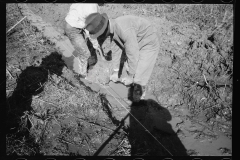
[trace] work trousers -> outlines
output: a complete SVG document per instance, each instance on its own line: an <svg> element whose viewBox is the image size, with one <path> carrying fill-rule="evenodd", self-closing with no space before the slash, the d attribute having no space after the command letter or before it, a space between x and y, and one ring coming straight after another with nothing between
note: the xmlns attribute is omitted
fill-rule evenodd
<svg viewBox="0 0 240 160"><path fill-rule="evenodd" d="M66 22L65 23L65 33L68 37L70 40L76 51L77 52L73 52L74 56L75 57L79 58L78 65L81 68L79 69L81 73L78 74L85 75L87 74L87 70L89 63L92 65L96 64L97 60L96 51L94 48L92 43L89 38L86 38L86 35L85 35L83 30L78 28L72 27Z"/></svg>
<svg viewBox="0 0 240 160"><path fill-rule="evenodd" d="M159 50L159 45L156 47L151 48L153 49L146 49L142 48L140 51L140 54L138 63L136 71L134 78L134 83L141 84L139 85L146 86L149 80L156 62L157 56L158 58ZM158 43L158 41L155 42Z"/></svg>
<svg viewBox="0 0 240 160"><path fill-rule="evenodd" d="M149 43L141 48L140 49L139 57L135 75L134 76L134 82L143 86L146 86L149 80L156 62L157 57L158 57L160 46L158 38L157 33L156 34L152 34L149 38ZM128 72L128 66L127 59L123 58L125 53L123 48L122 50L115 42L114 42L112 42L112 51L117 53L116 55L115 53L113 59L115 68L119 68L117 67L122 65L123 67L123 62L126 69ZM120 61L122 61L125 60L119 65ZM121 67L119 67L120 69L121 71Z"/></svg>

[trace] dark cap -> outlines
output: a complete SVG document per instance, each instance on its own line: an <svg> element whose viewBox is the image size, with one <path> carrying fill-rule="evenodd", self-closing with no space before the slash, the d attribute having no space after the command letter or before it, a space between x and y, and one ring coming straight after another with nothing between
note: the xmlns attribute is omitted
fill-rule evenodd
<svg viewBox="0 0 240 160"><path fill-rule="evenodd" d="M89 15L86 19L85 24L86 24L84 28L89 31L90 37L95 39L104 33L104 32L107 27L108 21L108 17L106 13L101 14L99 13L93 13Z"/></svg>

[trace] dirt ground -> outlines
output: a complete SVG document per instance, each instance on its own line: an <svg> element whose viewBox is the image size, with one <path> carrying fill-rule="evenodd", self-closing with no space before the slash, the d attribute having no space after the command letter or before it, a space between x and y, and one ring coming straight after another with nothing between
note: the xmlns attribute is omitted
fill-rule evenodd
<svg viewBox="0 0 240 160"><path fill-rule="evenodd" d="M35 4L20 5L12 4L7 5L7 30L26 15L28 17L6 36L7 56L7 84L6 88L7 94L7 124L9 124L7 135L7 155L52 155L95 156L99 155L108 156L147 156L151 155L164 156L232 156L232 87L233 65L233 5L194 5L122 4L105 4L100 6L101 12L107 13L110 19L129 14L141 16L149 20L158 29L159 42L161 47L155 67L148 85L146 98L137 103L127 100L132 89L120 83L105 83L109 81L111 66L111 61L103 61L99 58L96 64L85 79L79 76L74 69L74 48L64 34L63 26L65 17L71 4ZM110 44L106 41L103 45L104 52L108 52ZM126 75L124 66L122 77ZM20 46L19 43L25 44Z"/></svg>

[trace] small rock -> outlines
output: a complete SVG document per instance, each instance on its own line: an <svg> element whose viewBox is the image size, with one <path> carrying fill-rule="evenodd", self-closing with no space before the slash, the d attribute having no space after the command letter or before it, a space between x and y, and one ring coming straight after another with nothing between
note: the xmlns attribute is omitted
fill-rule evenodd
<svg viewBox="0 0 240 160"><path fill-rule="evenodd" d="M169 36L173 34L170 32L167 33L168 37Z"/></svg>
<svg viewBox="0 0 240 160"><path fill-rule="evenodd" d="M221 118L219 115L216 115L216 118L217 120Z"/></svg>
<svg viewBox="0 0 240 160"><path fill-rule="evenodd" d="M79 137L74 137L74 141L77 142L78 142L82 139Z"/></svg>
<svg viewBox="0 0 240 160"><path fill-rule="evenodd" d="M179 41L178 40L177 44L180 45L183 43Z"/></svg>
<svg viewBox="0 0 240 160"><path fill-rule="evenodd" d="M91 109L89 109L89 115L91 116L95 116L97 114L95 110Z"/></svg>

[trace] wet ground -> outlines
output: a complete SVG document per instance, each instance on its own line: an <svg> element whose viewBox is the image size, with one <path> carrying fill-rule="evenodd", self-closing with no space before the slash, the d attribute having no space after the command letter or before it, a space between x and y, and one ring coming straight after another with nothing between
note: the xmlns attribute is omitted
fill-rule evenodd
<svg viewBox="0 0 240 160"><path fill-rule="evenodd" d="M198 155L202 156L213 155L219 156L223 155L230 156L232 148L231 128L226 128L229 132L223 132L213 125L209 125L204 112L200 110L197 116L191 113L189 105L192 101L186 99L183 95L187 92L197 96L203 100L207 95L203 93L199 94L196 90L192 91L181 90L179 86L183 84L174 73L177 68L181 74L192 74L190 66L194 58L187 60L191 55L186 55L185 51L189 49L189 42L194 41L199 38L203 41L205 41L195 25L180 25L169 20L164 17L159 17L142 14L139 16L144 16L152 22L158 29L162 49L148 87L145 99L137 103L128 100L129 92L130 88L120 83L115 83L111 82L107 85L101 84L101 80L106 78L109 74L110 63L100 60L98 62L87 79L81 78L80 79L84 86L88 86L95 92L100 95L104 95L100 102L106 107L104 112L99 112L100 116L108 116L112 123L114 132L106 133L105 137L97 138L97 129L84 126L85 130L81 132L94 136L88 137L95 149L95 155L103 155L110 152L108 152L114 142L111 139L111 135L115 133L120 125L127 132L128 142L131 147L129 155L138 155L142 156L147 155ZM53 41L63 57L64 62L73 68L74 57L72 55L74 49L69 40L63 34L62 24L70 4L29 4L27 5L22 5L23 14L28 16L28 20L42 31L44 36ZM145 9L132 11L126 7L113 5L106 5L101 7L101 11L108 13L110 18L114 18L126 14L135 14L146 11ZM69 145L68 149L75 153L85 155L88 148L80 149L75 145ZM53 134L57 134L60 128L56 122L51 125ZM70 117L63 120L62 124L77 121L76 117ZM200 79L196 74L195 81L200 83L205 81L203 77ZM223 80L218 81L217 85L221 85L227 81L222 76ZM89 117L96 112L94 110L89 112ZM101 79L88 78L91 77L97 77L97 73ZM83 136L75 136L75 139L80 138L79 141ZM194 45L200 45L198 40ZM199 52L197 46L195 52ZM42 17L37 19L36 15ZM74 84L78 85L75 79ZM49 136L50 141L53 136ZM94 152L89 152L90 156ZM101 73L105 74L102 78ZM208 75L207 79L212 78ZM192 57L196 56L193 53ZM191 54L189 50L188 54Z"/></svg>

